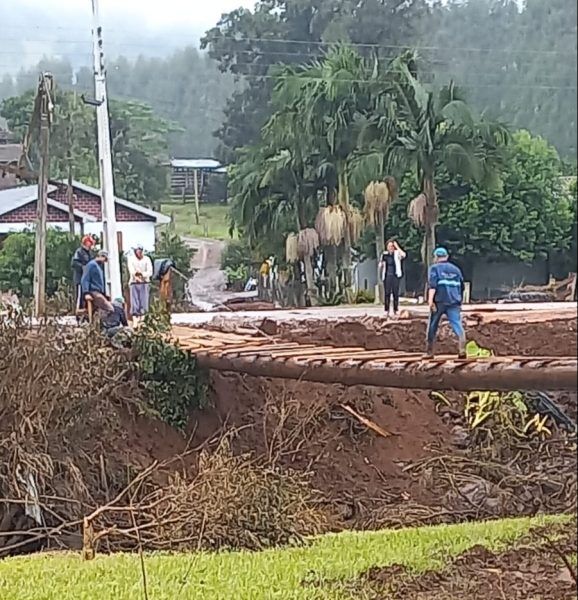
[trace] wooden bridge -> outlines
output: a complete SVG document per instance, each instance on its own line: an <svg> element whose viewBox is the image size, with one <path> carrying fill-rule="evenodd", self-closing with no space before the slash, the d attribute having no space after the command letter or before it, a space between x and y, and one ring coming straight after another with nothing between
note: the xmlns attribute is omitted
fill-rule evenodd
<svg viewBox="0 0 578 600"><path fill-rule="evenodd" d="M248 375L347 385L365 385L394 388L468 391L481 390L504 391L527 390L577 390L577 357L499 357L461 360L453 356L440 356L433 359L424 359L421 354L384 350L367 350L361 347L338 347L283 341L249 329L236 333L227 333L198 328L174 327L171 334L182 349L194 353L200 365L208 369L244 373Z"/></svg>

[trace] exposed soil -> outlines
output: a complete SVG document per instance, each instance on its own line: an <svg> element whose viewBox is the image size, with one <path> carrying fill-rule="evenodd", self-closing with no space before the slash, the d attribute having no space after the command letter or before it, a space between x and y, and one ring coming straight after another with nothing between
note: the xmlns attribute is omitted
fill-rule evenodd
<svg viewBox="0 0 578 600"><path fill-rule="evenodd" d="M402 351L419 352L425 347L426 319L408 318L393 322L371 316L360 319L314 320L283 322L265 321L261 326L266 335L278 335L291 341L316 342L343 347L360 346L370 350L391 348ZM526 318L510 316L506 319L496 315L484 315L473 313L466 316L465 323L469 339L476 341L480 346L492 349L497 355L526 356L573 356L578 352L577 335L577 322L575 318L563 318L550 320ZM447 324L443 324L440 331L438 351L443 353L456 352L456 342Z"/></svg>
<svg viewBox="0 0 578 600"><path fill-rule="evenodd" d="M501 553L494 553L481 546L476 546L453 561L442 572L430 571L420 575L411 574L403 566L395 565L385 568L373 568L362 577L355 587L360 590L373 592L371 598L394 600L456 600L460 599L477 600L504 598L511 600L570 600L576 598L575 569L562 558L575 557L577 548L576 522L554 530L535 531L511 549Z"/></svg>
<svg viewBox="0 0 578 600"><path fill-rule="evenodd" d="M427 524L504 516L570 511L575 507L576 475L576 449L557 429L546 445L535 442L521 445L500 455L475 452L463 418L464 395L447 395L452 405L438 412L439 408L428 392L316 384L257 378L235 374L211 373L214 409L193 416L194 445L213 439L219 431L235 427L238 431L234 444L235 451L267 456L284 466L313 472L313 483L346 527L373 528ZM571 415L575 412L576 396L567 394L556 396L557 404ZM378 432L361 422L367 418L382 431Z"/></svg>

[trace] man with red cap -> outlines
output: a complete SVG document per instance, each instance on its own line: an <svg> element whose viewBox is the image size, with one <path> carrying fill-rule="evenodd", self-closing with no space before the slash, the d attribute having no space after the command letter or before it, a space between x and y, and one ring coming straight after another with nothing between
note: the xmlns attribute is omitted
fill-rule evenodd
<svg viewBox="0 0 578 600"><path fill-rule="evenodd" d="M84 307L84 296L81 292L81 281L86 265L94 258L93 251L95 244L94 237L87 235L82 238L80 247L75 252L72 258L71 265L73 276L73 283L75 295L75 306L77 311Z"/></svg>

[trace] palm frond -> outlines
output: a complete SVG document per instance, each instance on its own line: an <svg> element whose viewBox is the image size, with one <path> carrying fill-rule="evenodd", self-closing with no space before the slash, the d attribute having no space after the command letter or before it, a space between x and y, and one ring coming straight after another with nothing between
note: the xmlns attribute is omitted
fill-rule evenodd
<svg viewBox="0 0 578 600"><path fill-rule="evenodd" d="M349 234L351 243L354 244L358 242L361 237L363 233L365 221L362 213L355 207L349 207L348 211L347 222L347 226L349 230Z"/></svg>
<svg viewBox="0 0 578 600"><path fill-rule="evenodd" d="M421 193L415 198L411 201L408 207L408 216L410 219L417 227L422 228L426 225L427 217L427 199L425 194Z"/></svg>
<svg viewBox="0 0 578 600"><path fill-rule="evenodd" d="M303 259L312 257L318 249L320 245L320 241L318 233L314 228L309 228L299 231L297 243L297 250L299 258Z"/></svg>
<svg viewBox="0 0 578 600"><path fill-rule="evenodd" d="M345 229L347 225L346 215L342 208L336 205L323 207L319 210L314 227L319 235L320 242L325 245L337 246L345 239Z"/></svg>
<svg viewBox="0 0 578 600"><path fill-rule="evenodd" d="M373 182L368 185L364 194L365 201L364 210L365 217L371 225L375 225L379 222L380 218L386 219L388 215L393 198L390 192L390 185L386 181L382 182Z"/></svg>

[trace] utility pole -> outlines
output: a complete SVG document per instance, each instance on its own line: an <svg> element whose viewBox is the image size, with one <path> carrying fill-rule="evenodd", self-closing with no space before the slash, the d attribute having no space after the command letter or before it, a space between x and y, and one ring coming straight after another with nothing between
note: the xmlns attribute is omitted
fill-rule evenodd
<svg viewBox="0 0 578 600"><path fill-rule="evenodd" d="M106 279L110 298L122 297L121 271L116 219L113 170L111 151L111 141L103 48L102 35L102 29L99 22L98 0L92 0L93 29L92 27L93 42L95 93L97 118L98 156L99 162L103 227L103 245L109 256L106 266Z"/></svg>
<svg viewBox="0 0 578 600"><path fill-rule="evenodd" d="M33 121L40 116L40 162L38 182L37 207L37 216L35 232L35 253L33 286L34 296L34 316L38 319L45 315L46 271L46 234L49 158L50 129L53 106L52 100L53 82L52 75L44 72L40 77L33 118Z"/></svg>

